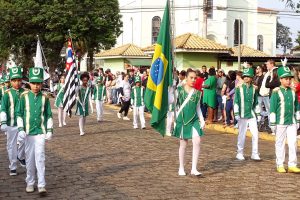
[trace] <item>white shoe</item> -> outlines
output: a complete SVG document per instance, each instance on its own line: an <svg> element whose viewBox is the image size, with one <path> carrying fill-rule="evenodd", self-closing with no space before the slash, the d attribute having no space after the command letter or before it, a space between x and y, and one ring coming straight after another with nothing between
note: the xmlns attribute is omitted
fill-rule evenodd
<svg viewBox="0 0 300 200"><path fill-rule="evenodd" d="M171 133L170 132L166 132L166 136L171 136Z"/></svg>
<svg viewBox="0 0 300 200"><path fill-rule="evenodd" d="M142 129L146 129L146 127L144 126L142 127L140 128Z"/></svg>
<svg viewBox="0 0 300 200"><path fill-rule="evenodd" d="M271 135L274 135L275 137L275 133L273 131Z"/></svg>
<svg viewBox="0 0 300 200"><path fill-rule="evenodd" d="M257 161L261 161L261 159L258 154L252 154L251 157L252 160Z"/></svg>
<svg viewBox="0 0 300 200"><path fill-rule="evenodd" d="M47 193L46 189L44 188L46 187L40 187L39 186L38 191L40 194Z"/></svg>
<svg viewBox="0 0 300 200"><path fill-rule="evenodd" d="M81 136L85 135L85 133L83 132L81 132L80 135Z"/></svg>
<svg viewBox="0 0 300 200"><path fill-rule="evenodd" d="M196 176L201 176L202 174L202 173L196 170L192 170L191 173L191 175Z"/></svg>
<svg viewBox="0 0 300 200"><path fill-rule="evenodd" d="M59 124L59 128L63 127L62 126L62 124Z"/></svg>
<svg viewBox="0 0 300 200"><path fill-rule="evenodd" d="M124 119L123 120L129 121L130 119L126 116L122 118Z"/></svg>
<svg viewBox="0 0 300 200"><path fill-rule="evenodd" d="M138 129L138 126L134 126L134 129Z"/></svg>
<svg viewBox="0 0 300 200"><path fill-rule="evenodd" d="M184 170L185 169L179 169L178 174L180 176L186 176L186 174Z"/></svg>
<svg viewBox="0 0 300 200"><path fill-rule="evenodd" d="M244 158L243 154L239 153L236 155L236 159L238 160L242 160L241 161L246 159Z"/></svg>
<svg viewBox="0 0 300 200"><path fill-rule="evenodd" d="M26 190L27 193L31 193L34 192L34 186L32 185L27 185Z"/></svg>
<svg viewBox="0 0 300 200"><path fill-rule="evenodd" d="M218 121L222 121L223 119L222 115L218 120Z"/></svg>
<svg viewBox="0 0 300 200"><path fill-rule="evenodd" d="M67 125L66 122L63 122L63 126L66 126Z"/></svg>
<svg viewBox="0 0 300 200"><path fill-rule="evenodd" d="M117 113L118 118L121 119L122 117L121 113Z"/></svg>

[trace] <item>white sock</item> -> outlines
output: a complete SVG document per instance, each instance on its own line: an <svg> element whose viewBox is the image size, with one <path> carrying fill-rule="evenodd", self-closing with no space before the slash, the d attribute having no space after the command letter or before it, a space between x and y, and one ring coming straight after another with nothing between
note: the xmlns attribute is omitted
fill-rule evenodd
<svg viewBox="0 0 300 200"><path fill-rule="evenodd" d="M79 121L79 125L80 133L84 133L84 117L82 116L80 116Z"/></svg>
<svg viewBox="0 0 300 200"><path fill-rule="evenodd" d="M184 166L185 158L184 160L185 155L185 151L188 141L183 139L180 139L179 155L179 170L184 170Z"/></svg>
<svg viewBox="0 0 300 200"><path fill-rule="evenodd" d="M62 123L62 116L63 108L60 108L59 106L58 111L58 118L59 124L61 127Z"/></svg>
<svg viewBox="0 0 300 200"><path fill-rule="evenodd" d="M201 142L200 136L195 136L192 138L193 146L193 150L192 165L192 170L190 171L197 172L197 165L200 152L200 140Z"/></svg>
<svg viewBox="0 0 300 200"><path fill-rule="evenodd" d="M63 110L63 124L66 124L66 118L67 112Z"/></svg>

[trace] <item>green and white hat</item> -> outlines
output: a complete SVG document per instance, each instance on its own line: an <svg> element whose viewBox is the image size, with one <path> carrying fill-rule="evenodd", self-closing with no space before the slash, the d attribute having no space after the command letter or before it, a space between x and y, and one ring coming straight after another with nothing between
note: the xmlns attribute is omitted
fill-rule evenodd
<svg viewBox="0 0 300 200"><path fill-rule="evenodd" d="M245 68L243 71L243 75L241 76L245 77L249 77L253 78L254 76L254 72L253 68Z"/></svg>
<svg viewBox="0 0 300 200"><path fill-rule="evenodd" d="M23 78L22 74L22 70L23 71L21 67L13 67L9 69L10 80L15 79L21 79Z"/></svg>
<svg viewBox="0 0 300 200"><path fill-rule="evenodd" d="M281 66L283 67L279 67L277 72L279 77L279 78L292 77L293 77L293 75L289 68L290 67Z"/></svg>
<svg viewBox="0 0 300 200"><path fill-rule="evenodd" d="M43 81L44 77L44 70L42 68L38 68L35 67L31 68L29 70L29 82L34 83L42 83L44 80Z"/></svg>
<svg viewBox="0 0 300 200"><path fill-rule="evenodd" d="M5 83L10 81L10 76L7 74L3 76L3 82Z"/></svg>
<svg viewBox="0 0 300 200"><path fill-rule="evenodd" d="M103 76L99 76L96 80L98 82L102 82L103 80Z"/></svg>
<svg viewBox="0 0 300 200"><path fill-rule="evenodd" d="M140 76L135 76L134 81L136 82L134 83L141 82L141 80Z"/></svg>

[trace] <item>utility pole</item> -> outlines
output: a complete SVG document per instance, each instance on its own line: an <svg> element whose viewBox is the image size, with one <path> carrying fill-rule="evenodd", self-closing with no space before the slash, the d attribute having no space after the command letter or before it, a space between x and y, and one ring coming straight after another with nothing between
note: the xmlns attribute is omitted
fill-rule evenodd
<svg viewBox="0 0 300 200"><path fill-rule="evenodd" d="M203 24L202 37L205 38L207 37L207 23L208 7L208 0L203 0Z"/></svg>
<svg viewBox="0 0 300 200"><path fill-rule="evenodd" d="M240 72L241 69L241 21L242 20L238 19L238 68Z"/></svg>

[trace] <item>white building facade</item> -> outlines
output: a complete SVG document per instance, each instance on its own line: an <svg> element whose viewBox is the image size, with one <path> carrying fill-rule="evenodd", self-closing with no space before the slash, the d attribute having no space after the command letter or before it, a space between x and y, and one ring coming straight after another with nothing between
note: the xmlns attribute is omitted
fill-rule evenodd
<svg viewBox="0 0 300 200"><path fill-rule="evenodd" d="M238 42L238 23L240 18L241 38L241 43L256 49L261 50L274 57L276 53L276 31L277 13L271 10L258 8L257 0L208 0L207 38L224 45L231 47L236 46ZM120 11L122 16L123 26L123 32L117 40L117 46L131 43L141 47L146 47L151 45L156 42L157 37L164 10L166 4L166 0L119 0ZM203 17L203 0L175 0L175 30L176 36L188 33L193 33L203 37L203 27L205 27Z"/></svg>

